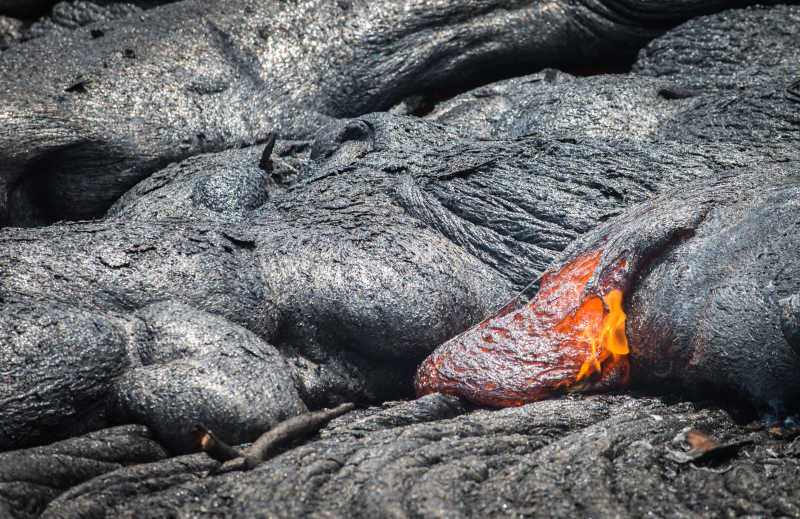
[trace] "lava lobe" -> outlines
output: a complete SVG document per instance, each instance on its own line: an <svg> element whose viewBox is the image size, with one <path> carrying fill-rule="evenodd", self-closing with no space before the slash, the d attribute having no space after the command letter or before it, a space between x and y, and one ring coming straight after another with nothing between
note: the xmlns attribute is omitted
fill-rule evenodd
<svg viewBox="0 0 800 519"><path fill-rule="evenodd" d="M559 271L544 274L537 297L519 310L510 305L493 316L445 343L423 362L416 375L415 386L418 396L434 392L457 394L479 404L500 407L519 405L551 396L559 390L595 390L626 386L629 382L628 343L625 333L625 314L622 308L623 288L621 280L629 263L622 256L601 274L597 289L586 290L587 283L595 273L603 250L595 250L581 255Z"/></svg>
<svg viewBox="0 0 800 519"><path fill-rule="evenodd" d="M455 394L484 405L509 407L548 397L560 390L589 391L634 386L704 399L714 399L727 406L755 412L767 418L796 415L800 409L800 327L800 255L800 174L794 171L780 172L765 170L694 182L632 207L617 218L582 235L565 253L566 260L543 277L537 297L518 310L511 304L496 315L438 347L420 367L415 380L417 394L439 392Z"/></svg>

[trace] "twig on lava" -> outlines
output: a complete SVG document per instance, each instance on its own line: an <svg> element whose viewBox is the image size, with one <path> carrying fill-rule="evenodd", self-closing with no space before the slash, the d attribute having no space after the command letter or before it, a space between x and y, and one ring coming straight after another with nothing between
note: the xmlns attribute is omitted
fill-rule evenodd
<svg viewBox="0 0 800 519"><path fill-rule="evenodd" d="M242 452L235 448L218 439L212 431L201 425L198 425L193 428L192 433L196 444L199 444L200 448L212 458L223 463L230 460L243 456Z"/></svg>
<svg viewBox="0 0 800 519"><path fill-rule="evenodd" d="M291 441L306 437L317 432L332 419L351 411L355 407L353 403L344 403L334 408L305 413L286 420L280 423L260 436L251 446L244 450L238 449L229 445L217 438L211 430L199 425L194 428L193 433L196 442L204 452L214 459L223 463L218 472L226 472L238 470L250 470L272 457L278 448Z"/></svg>

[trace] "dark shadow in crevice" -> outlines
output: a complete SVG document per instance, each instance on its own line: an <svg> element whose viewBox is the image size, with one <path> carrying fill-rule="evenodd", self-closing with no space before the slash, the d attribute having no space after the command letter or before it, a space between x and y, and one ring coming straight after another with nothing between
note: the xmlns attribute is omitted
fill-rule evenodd
<svg viewBox="0 0 800 519"><path fill-rule="evenodd" d="M437 87L425 90L406 99L415 101L409 115L423 117L431 113L436 107L440 103L479 87L495 82L536 73L545 69L531 70L518 67L498 74L474 74L470 77L444 87ZM566 73L580 77L609 74L626 74L630 72L636 59L636 52L629 56L620 57L602 64L584 64L555 67ZM491 78L489 82L484 81L486 77Z"/></svg>

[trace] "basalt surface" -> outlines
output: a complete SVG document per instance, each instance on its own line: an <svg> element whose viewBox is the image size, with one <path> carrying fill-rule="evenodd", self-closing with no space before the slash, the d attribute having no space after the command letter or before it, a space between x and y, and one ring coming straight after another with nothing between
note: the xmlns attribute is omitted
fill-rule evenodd
<svg viewBox="0 0 800 519"><path fill-rule="evenodd" d="M133 184L169 163L195 154L262 142L271 131L284 138L307 138L333 118L353 116L384 109L426 89L450 88L536 70L547 65L572 66L630 60L639 46L684 19L728 6L729 2L685 0L658 6L650 2L611 2L487 0L392 3L308 0L300 2L186 0L150 9L114 21L112 17L69 31L57 30L3 52L0 85L0 224L28 225L98 216Z"/></svg>
<svg viewBox="0 0 800 519"><path fill-rule="evenodd" d="M31 70L46 45L62 44L64 69L39 70L43 93L29 92L32 108L8 108L14 130L1 129L10 222L33 224L108 211L95 221L0 229L0 450L0 511L17 517L192 516L488 516L800 515L794 496L800 457L796 442L741 426L742 399L784 416L797 408L792 377L798 346L797 180L799 115L796 35L800 27L800 9L785 6L729 11L688 22L647 45L627 74L578 77L551 69L481 87L442 103L424 118L398 114L416 103L410 97L390 113L361 113L388 106L420 88L495 59L494 46L480 46L464 60L416 38L420 53L395 75L390 52L369 95L350 105L352 90L328 97L314 73L295 99L310 111L290 118L272 90L252 87L245 73L220 74L235 80L198 109L150 111L147 125L134 110L132 143L115 100L147 99L157 90L146 76L172 64L171 45L126 57L116 44L193 36L190 60L216 55L212 71L244 59L226 39L225 16L193 26L198 5L184 2L182 14L162 6L165 23L110 21L113 37L87 52L87 28L62 31L11 48L0 57L16 71ZM559 268L610 235L620 252L630 243L663 251L654 263L643 262L626 297L632 355L640 355L639 387L680 396L568 396L493 413L444 395L363 408L382 400L410 396L415 368L436 346L489 315L549 268ZM188 430L200 421L231 443L247 442L285 417L349 399L363 407L333 421L319 436L245 473L216 474L219 465L204 454L173 455L190 449ZM65 71L119 51L119 63L63 95L80 96L45 116L36 111ZM706 330L707 352L666 371L660 360L686 354L642 346L655 321L662 324L662 344L697 344L687 331ZM686 463L684 436L693 428L742 445L721 457ZM188 114L185 128L206 128L205 144L148 138L152 129ZM642 42L677 19L660 20L632 34L610 23L612 41ZM189 103L183 80L167 77L164 103ZM359 55L332 53L346 77ZM691 240L663 249L674 230L695 232ZM2 139L35 134L36 145L13 145ZM149 59L141 78L125 60ZM681 403L685 397L717 397L713 404ZM94 116L78 107L102 96ZM224 41L209 52L208 30ZM171 20L187 24L163 37ZM300 55L301 72L316 61ZM129 422L145 425L96 431Z"/></svg>
<svg viewBox="0 0 800 519"><path fill-rule="evenodd" d="M599 390L636 386L654 388L671 386L689 396L718 394L738 407L755 406L760 412L783 416L800 407L800 386L793 375L800 367L796 343L796 297L800 275L800 222L796 217L800 203L800 170L735 175L686 185L680 190L657 196L579 237L542 279L537 297L529 303L509 307L438 348L421 366L416 381L418 395L438 391L461 395L477 403L498 406L517 405L557 394L559 390Z"/></svg>
<svg viewBox="0 0 800 519"><path fill-rule="evenodd" d="M249 472L216 474L220 464L200 453L165 459L143 431L112 430L33 450L0 454L2 475L4 495L17 498L5 505L19 517L37 517L43 507L42 517L162 517L172 515L191 517L540 517L622 517L671 516L696 517L755 516L796 517L800 512L796 499L800 439L781 439L735 422L723 410L638 395L609 395L549 400L499 411L471 410L454 397L431 395L415 401L395 402L356 411L333 421L315 440L287 451ZM742 445L718 457L693 457L685 440L691 430L700 430L721 442ZM58 458L69 460L42 482L42 474ZM6 469L21 459L32 476ZM27 502L31 514L15 507ZM107 442L98 446L98 435Z"/></svg>

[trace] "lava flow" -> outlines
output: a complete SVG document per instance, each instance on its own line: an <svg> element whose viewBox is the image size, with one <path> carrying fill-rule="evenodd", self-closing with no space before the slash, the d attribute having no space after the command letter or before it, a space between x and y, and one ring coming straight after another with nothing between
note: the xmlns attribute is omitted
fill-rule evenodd
<svg viewBox="0 0 800 519"><path fill-rule="evenodd" d="M625 333L625 314L622 308L622 293L619 273L628 265L624 259L618 261L610 272L604 272L597 291L584 290L597 267L603 251L582 254L558 273L548 272L543 277L537 297L518 311L510 305L494 316L455 337L439 347L422 363L415 378L415 388L419 396L435 392L457 394L479 404L500 407L519 405L548 397L561 390L599 390L626 386L629 380L628 345Z"/></svg>

